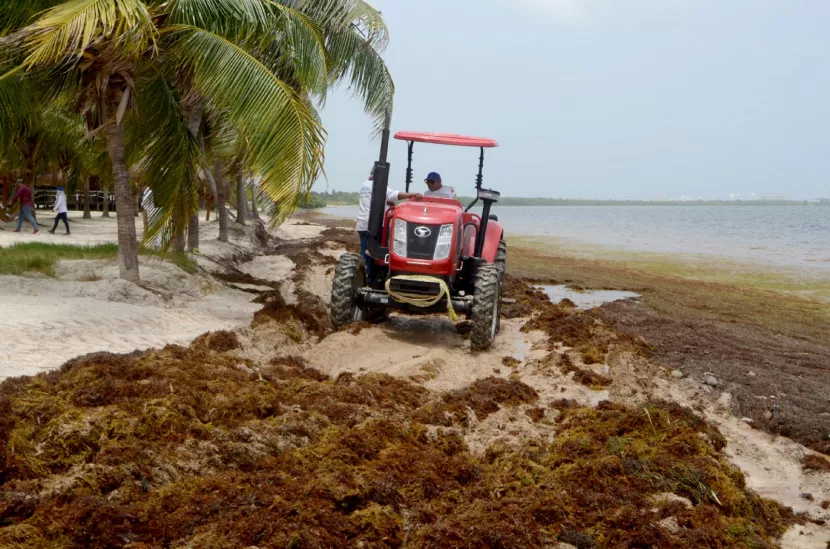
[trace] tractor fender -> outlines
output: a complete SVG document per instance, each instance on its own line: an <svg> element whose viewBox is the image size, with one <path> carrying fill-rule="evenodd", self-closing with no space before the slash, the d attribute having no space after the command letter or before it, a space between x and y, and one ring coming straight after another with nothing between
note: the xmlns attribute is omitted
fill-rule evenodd
<svg viewBox="0 0 830 549"><path fill-rule="evenodd" d="M497 255L499 244L503 237L503 228L499 222L490 220L487 226L484 244L481 257L489 263L494 263Z"/></svg>

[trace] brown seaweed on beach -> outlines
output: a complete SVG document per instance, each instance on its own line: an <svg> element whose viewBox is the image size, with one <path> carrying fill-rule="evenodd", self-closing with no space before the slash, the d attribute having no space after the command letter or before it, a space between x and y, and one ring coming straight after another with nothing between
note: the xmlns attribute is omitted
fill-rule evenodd
<svg viewBox="0 0 830 549"><path fill-rule="evenodd" d="M492 378L440 398L414 383L382 375L345 375L330 380L294 356L278 359L262 372L230 353L213 350L200 341L192 345L121 356L102 354L79 359L50 374L7 380L0 389L0 546L30 548L85 547L96 549L115 547L445 547L450 546L543 548L558 540L584 547L773 547L771 540L796 520L792 512L747 490L743 475L722 455L723 439L716 429L688 411L669 403L653 403L644 410L604 403L597 409L561 405L553 442L500 447L483 455L471 454L462 437L471 409L480 421L502 406L521 406L538 400L534 390L521 383ZM652 501L666 491L690 500L691 506ZM671 517L682 527L675 532L660 525ZM429 426L438 415L444 428Z"/></svg>

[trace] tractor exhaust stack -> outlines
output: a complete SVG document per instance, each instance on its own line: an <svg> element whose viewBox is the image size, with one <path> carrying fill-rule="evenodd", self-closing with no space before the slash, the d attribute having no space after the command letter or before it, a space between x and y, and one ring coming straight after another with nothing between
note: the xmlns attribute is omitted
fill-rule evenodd
<svg viewBox="0 0 830 549"><path fill-rule="evenodd" d="M385 116L384 127L382 134L381 147L379 161L375 163L373 175L373 185L368 228L371 239L369 252L372 257L382 260L388 251L380 248L380 241L382 237L388 185L390 169L390 165L387 160L390 135L391 115L387 109Z"/></svg>

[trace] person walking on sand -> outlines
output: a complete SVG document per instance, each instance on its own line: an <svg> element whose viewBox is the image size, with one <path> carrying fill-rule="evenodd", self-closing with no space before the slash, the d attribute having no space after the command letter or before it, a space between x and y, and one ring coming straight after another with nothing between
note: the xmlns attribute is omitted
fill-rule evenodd
<svg viewBox="0 0 830 549"><path fill-rule="evenodd" d="M31 190L23 182L23 180L17 180L18 185L16 193L8 202L6 206L11 207L14 202L19 200L20 205L20 209L18 217L17 228L12 232L19 233L21 230L24 218L31 224L34 230L32 234L37 235L40 231L34 216L33 211L34 204Z"/></svg>
<svg viewBox="0 0 830 549"><path fill-rule="evenodd" d="M365 262L367 283L371 284L373 260L367 254L369 239L369 227L368 227L371 205L374 174L372 171L368 180L363 183L359 195L359 211L356 220L356 230L360 238L360 253ZM395 201L411 198L419 199L423 196L419 193L411 193L401 192L387 188L387 203L393 206Z"/></svg>
<svg viewBox="0 0 830 549"><path fill-rule="evenodd" d="M49 232L54 235L59 222L63 220L66 230L65 236L71 234L67 215L68 211L67 204L67 198L63 188L59 186L57 188L55 204L52 211L57 212L53 228Z"/></svg>

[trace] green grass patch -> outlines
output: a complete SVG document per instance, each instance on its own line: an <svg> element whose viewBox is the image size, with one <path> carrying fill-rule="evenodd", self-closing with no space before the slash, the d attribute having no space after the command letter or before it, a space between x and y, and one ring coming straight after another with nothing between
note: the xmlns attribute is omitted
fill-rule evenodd
<svg viewBox="0 0 830 549"><path fill-rule="evenodd" d="M35 272L44 274L50 277L56 277L55 267L60 260L97 260L118 258L118 246L114 244L103 244L91 246L77 246L61 244L31 243L24 243L5 248L0 248L0 275L21 275ZM162 257L152 250L140 247L139 254L146 256L156 256L177 266L189 274L195 274L198 270L197 261L184 252L170 252Z"/></svg>
<svg viewBox="0 0 830 549"><path fill-rule="evenodd" d="M91 246L79 246L37 243L26 243L24 244L17 244L7 248L0 248L0 275L21 275L25 273L38 272L51 277L55 277L55 265L62 260L91 260L108 259L117 257L118 247L114 244L106 244Z"/></svg>

